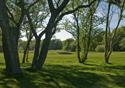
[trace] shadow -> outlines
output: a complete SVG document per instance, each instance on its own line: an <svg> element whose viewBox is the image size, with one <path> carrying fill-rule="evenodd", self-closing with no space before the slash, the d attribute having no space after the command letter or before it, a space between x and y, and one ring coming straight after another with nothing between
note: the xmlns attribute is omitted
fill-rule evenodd
<svg viewBox="0 0 125 88"><path fill-rule="evenodd" d="M117 65L119 66L104 66L109 69L120 70L125 70L125 66L121 66Z"/></svg>
<svg viewBox="0 0 125 88"><path fill-rule="evenodd" d="M96 64L85 63L82 65L94 66L101 66Z"/></svg>
<svg viewBox="0 0 125 88"><path fill-rule="evenodd" d="M73 53L64 51L62 52L56 52L59 54L69 55Z"/></svg>
<svg viewBox="0 0 125 88"><path fill-rule="evenodd" d="M41 75L44 75L44 77L48 77L52 79L57 80L55 81L59 83L58 84L62 83L64 85L60 85L62 86L57 88L114 88L109 86L111 85L107 85L109 84L107 83L111 81L109 79L104 76L106 75L100 75L96 73L95 74L94 71L97 71L97 69L96 68L92 69L92 68L89 70L93 71L93 72L87 72L85 71L89 69L88 68L84 67L83 68L78 66L74 66L68 67L60 65L47 65L45 69L41 72L40 71ZM113 80L114 84L116 84L120 87L124 87L123 88L125 87L124 80L125 82L125 75L119 76L121 75L115 75L105 74ZM109 70L108 68L107 72ZM118 68L120 68L119 66Z"/></svg>
<svg viewBox="0 0 125 88"><path fill-rule="evenodd" d="M9 75L4 75L2 78L1 75L0 76L1 77L0 80L1 80L0 83L0 88L39 88L32 82L32 75L28 74L29 75L23 74L21 75L13 75L15 76ZM3 87L1 87L1 86L2 86Z"/></svg>
<svg viewBox="0 0 125 88"><path fill-rule="evenodd" d="M6 76L2 73L0 73L0 88L112 88L114 88L109 86L111 85L109 85L111 81L112 80L114 84L118 85L120 88L124 88L125 87L124 80L125 82L125 77L124 75L120 75L118 74L114 75L106 73L105 74L105 75L100 73L96 73L97 71L104 72L101 69L103 69L101 66L100 69L97 69L100 66L95 67L97 65L94 65L94 67L81 66L72 66L54 65L45 65L41 71L35 72L26 68L24 69L24 73L23 75L15 76ZM105 67L104 68L112 69L114 69L109 66ZM125 66L116 68L117 69L123 69L124 67ZM93 66L93 64L91 65ZM107 69L106 71L108 71ZM2 87L1 86L2 84Z"/></svg>
<svg viewBox="0 0 125 88"><path fill-rule="evenodd" d="M0 63L0 65L4 65L4 63Z"/></svg>
<svg viewBox="0 0 125 88"><path fill-rule="evenodd" d="M50 68L52 68L52 70L48 70L44 69L43 72L39 72L41 73L41 76L43 76L47 78L48 77L47 83L49 79L50 81L55 80L54 83L58 86L55 88L96 88L94 87L98 88L98 86L102 86L102 88L106 88L106 85L105 85L98 83L102 80L100 79L105 79L105 78L94 73L86 72L78 71L74 69L66 69L66 67L62 68L62 66L58 66L57 70L56 67L51 66Z"/></svg>
<svg viewBox="0 0 125 88"><path fill-rule="evenodd" d="M125 66L121 65L113 65L112 63L108 64L100 65L89 63L85 63L82 65L88 66L99 67L104 68L108 70L108 69L111 70L123 70L124 71L125 70ZM88 68L87 67L87 69L88 69ZM91 68L91 70L92 70L92 69ZM94 69L93 68L93 70L94 70Z"/></svg>

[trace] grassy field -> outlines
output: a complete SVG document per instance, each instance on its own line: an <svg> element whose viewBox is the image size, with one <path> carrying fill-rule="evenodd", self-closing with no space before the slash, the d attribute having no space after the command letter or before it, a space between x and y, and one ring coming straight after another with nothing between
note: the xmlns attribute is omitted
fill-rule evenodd
<svg viewBox="0 0 125 88"><path fill-rule="evenodd" d="M48 55L47 60L42 70L38 72L33 72L27 68L30 66L30 62L25 64L21 64L23 69L24 74L20 76L5 76L3 70L4 66L3 62L4 63L2 54L0 54L0 88L125 88L125 52L114 52L112 55L110 60L112 64L108 65L104 64L103 53L95 53L91 52L89 55L89 57L86 63L86 65L80 64L78 62L75 53L69 54L59 54L58 51L50 51ZM32 56L32 52L30 55L30 59ZM22 56L22 54L20 54L20 59Z"/></svg>

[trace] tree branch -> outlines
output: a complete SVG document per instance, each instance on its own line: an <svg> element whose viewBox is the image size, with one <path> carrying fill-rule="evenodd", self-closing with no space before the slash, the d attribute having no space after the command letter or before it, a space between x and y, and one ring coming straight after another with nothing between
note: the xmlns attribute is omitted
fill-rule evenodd
<svg viewBox="0 0 125 88"><path fill-rule="evenodd" d="M28 22L30 26L31 30L33 34L36 39L38 38L38 36L35 30L34 29L32 22L32 19L30 17L29 12L26 13L28 20Z"/></svg>
<svg viewBox="0 0 125 88"><path fill-rule="evenodd" d="M72 10L70 10L61 14L55 22L56 24L66 15L72 14L73 13L78 10L82 8L87 8L91 6L95 1L96 1L98 0L94 0L87 5L80 5L75 8Z"/></svg>
<svg viewBox="0 0 125 88"><path fill-rule="evenodd" d="M50 7L50 12L53 13L55 9L54 4L53 6L53 1L51 0L46 0L48 1L49 9Z"/></svg>
<svg viewBox="0 0 125 88"><path fill-rule="evenodd" d="M17 24L14 18L12 13L10 11L6 5L6 7L8 12L10 16L11 17L9 17L14 24Z"/></svg>
<svg viewBox="0 0 125 88"><path fill-rule="evenodd" d="M41 0L36 0L35 2L30 5L29 6L27 9L28 10L33 6L39 2Z"/></svg>
<svg viewBox="0 0 125 88"><path fill-rule="evenodd" d="M57 8L57 12L59 13L65 8L63 7L67 7L66 6L70 0L64 0L61 5Z"/></svg>

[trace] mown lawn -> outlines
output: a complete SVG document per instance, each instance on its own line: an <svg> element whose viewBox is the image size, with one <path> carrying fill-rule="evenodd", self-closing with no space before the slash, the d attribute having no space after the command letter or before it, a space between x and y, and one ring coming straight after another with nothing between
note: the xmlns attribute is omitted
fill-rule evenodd
<svg viewBox="0 0 125 88"><path fill-rule="evenodd" d="M89 57L86 63L86 65L80 64L78 62L75 53L67 54L61 54L57 52L59 51L50 51L48 55L47 60L42 70L38 72L34 72L27 68L31 66L30 65L31 59L30 62L25 64L21 64L23 69L23 73L25 74L18 76L10 76L4 75L3 69L4 67L4 63L2 54L0 54L0 88L125 88L125 52L114 52L111 57L111 59L110 59L112 64L108 65L104 64L103 55L103 53L95 53L91 52L89 55ZM30 60L33 54L31 52L30 56ZM22 54L20 54L20 59L22 56Z"/></svg>

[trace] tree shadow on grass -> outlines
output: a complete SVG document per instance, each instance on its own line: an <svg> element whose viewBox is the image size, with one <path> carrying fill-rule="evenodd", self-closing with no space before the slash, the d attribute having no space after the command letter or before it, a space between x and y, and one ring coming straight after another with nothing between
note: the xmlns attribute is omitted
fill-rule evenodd
<svg viewBox="0 0 125 88"><path fill-rule="evenodd" d="M77 66L73 67L72 65L72 67L68 67L59 65L53 66L54 65L49 65L45 67L48 69L44 69L41 73L41 75L44 75L45 77L48 76L51 78L55 79L58 84L62 84L61 83L64 85L60 85L62 86L57 88L62 88L60 87L65 88L111 88L108 82L110 82L110 80L103 75L97 74L93 72L85 72L86 69L88 69L88 68L84 68ZM113 83L119 86L124 88L125 86L124 82L125 80L125 76L114 75L106 74L108 76L115 82ZM96 69L92 69L92 71L96 71ZM123 78L120 78L121 77Z"/></svg>
<svg viewBox="0 0 125 88"><path fill-rule="evenodd" d="M107 68L117 70L124 70L125 72L125 66L122 66L119 65L115 66L104 66Z"/></svg>
<svg viewBox="0 0 125 88"><path fill-rule="evenodd" d="M44 77L48 77L49 79L47 81L50 79L52 80L56 80L55 81L57 85L58 83L57 88L94 88L94 86L97 86L96 87L97 88L100 86L98 85L98 86L95 85L97 84L99 84L99 81L100 81L102 77L93 73L87 72L80 72L76 70L77 71L71 70L57 70L59 71L55 70L51 70L47 71L49 70L44 70L44 72L41 72L41 75L44 75ZM101 85L105 88L107 86Z"/></svg>
<svg viewBox="0 0 125 88"><path fill-rule="evenodd" d="M91 72L88 71L88 68L84 67L76 66L71 66L53 65L46 65L42 70L38 72L34 72L30 70L26 69L24 70L24 74L19 76L13 76L9 77L2 74L0 76L0 85L4 86L0 88L112 88L108 85L110 81L110 80L103 75L98 74L93 71L96 71L96 68L93 68L89 69ZM125 76L123 76L107 74L114 82L114 84L118 85L120 87L124 88L125 86L125 84L123 83L125 80Z"/></svg>
<svg viewBox="0 0 125 88"><path fill-rule="evenodd" d="M32 75L28 74L23 74L19 75L8 75L0 76L0 88L36 88L38 87L32 82ZM5 74L5 73L4 72L4 74ZM1 86L2 86L3 87L1 87Z"/></svg>
<svg viewBox="0 0 125 88"><path fill-rule="evenodd" d="M106 69L109 70L107 69L112 70L121 70L125 71L125 66L121 65L115 65L115 66L111 64L110 65L108 64L104 65L100 65L94 64L86 63L83 65L89 66L98 67L105 68L106 71ZM92 69L95 70L97 68L91 68L93 69L89 68L92 70ZM88 69L88 68L87 67L87 69Z"/></svg>

